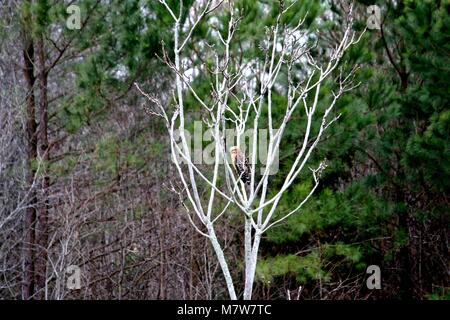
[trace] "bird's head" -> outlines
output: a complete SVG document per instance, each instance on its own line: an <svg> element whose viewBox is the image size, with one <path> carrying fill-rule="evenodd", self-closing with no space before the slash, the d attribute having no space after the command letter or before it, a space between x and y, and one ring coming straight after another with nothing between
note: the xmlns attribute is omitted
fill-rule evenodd
<svg viewBox="0 0 450 320"><path fill-rule="evenodd" d="M235 146L234 146L230 148L230 153L232 156L236 156L240 151L239 147Z"/></svg>

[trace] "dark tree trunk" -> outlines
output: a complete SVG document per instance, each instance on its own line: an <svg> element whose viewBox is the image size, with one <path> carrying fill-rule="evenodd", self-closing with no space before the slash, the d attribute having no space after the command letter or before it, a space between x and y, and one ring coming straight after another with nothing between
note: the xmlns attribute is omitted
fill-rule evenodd
<svg viewBox="0 0 450 320"><path fill-rule="evenodd" d="M47 250L48 240L48 213L49 209L48 196L48 192L50 184L48 172L49 158L48 127L48 106L47 87L48 77L45 60L46 61L45 47L42 35L41 34L38 44L39 85L39 120L38 143L38 149L40 158L43 162L42 169L42 176L40 180L40 192L41 198L38 215L37 243L39 247L39 251L36 268L37 281L36 281L38 292L37 299L45 298L46 279L47 269L47 258L48 254Z"/></svg>
<svg viewBox="0 0 450 320"><path fill-rule="evenodd" d="M411 245L410 241L409 222L409 216L408 212L403 212L399 214L399 227L403 229L407 232L408 238L408 243L405 245L403 245L399 252L401 268L400 275L400 294L402 298L408 300L413 299L414 295L413 293L414 291L411 270L412 270L411 265L410 247Z"/></svg>
<svg viewBox="0 0 450 320"><path fill-rule="evenodd" d="M26 123L27 156L28 180L29 197L28 206L26 210L24 222L24 268L22 293L23 299L30 299L34 295L35 285L34 279L35 275L35 266L34 255L35 241L36 211L37 199L34 184L36 173L35 167L37 155L37 125L35 117L35 109L34 86L35 82L34 69L34 49L32 40L26 40L23 52L24 66L23 70L26 83L27 94Z"/></svg>

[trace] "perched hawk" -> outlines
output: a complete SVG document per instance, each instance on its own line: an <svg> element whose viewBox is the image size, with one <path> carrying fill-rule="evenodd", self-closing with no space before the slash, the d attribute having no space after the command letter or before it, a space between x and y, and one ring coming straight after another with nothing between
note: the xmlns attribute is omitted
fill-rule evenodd
<svg viewBox="0 0 450 320"><path fill-rule="evenodd" d="M235 146L234 146L230 148L230 150L232 163L237 174L244 183L249 184L250 184L251 174L248 158L240 151L239 147Z"/></svg>

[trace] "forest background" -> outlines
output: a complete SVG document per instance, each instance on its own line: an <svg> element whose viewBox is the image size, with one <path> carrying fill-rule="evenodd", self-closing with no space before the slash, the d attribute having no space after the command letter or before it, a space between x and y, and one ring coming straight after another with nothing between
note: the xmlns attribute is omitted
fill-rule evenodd
<svg viewBox="0 0 450 320"><path fill-rule="evenodd" d="M105 1L95 0L0 0L0 299L227 299L226 287L213 251L207 240L193 230L176 193L171 192L169 182L177 182L163 121L144 112L147 102L133 84L169 102L173 88L173 75L157 56L162 57L162 41L169 49L173 42L171 18L158 1L146 0ZM301 211L264 235L261 245L253 299L286 299L288 295L308 299L449 299L449 250L450 128L450 1L355 1L355 29L363 31L367 24L369 5L378 5L381 15L380 28L366 30L361 40L344 55L343 64L360 66L355 76L361 85L344 96L336 105L342 116L327 132L313 155L313 162L326 157L329 165L322 174L319 187ZM316 51L337 44L348 5L343 1L306 1L297 2L293 8L292 20L306 16L305 27L317 42ZM265 26L273 24L280 1L236 1L242 15L232 55L244 59L259 49ZM228 259L237 265L232 272L238 288L242 289L242 226L231 208L218 230ZM279 157L280 176L293 160L292 155L301 144L303 123L299 120L286 134ZM198 53L200 40L213 37L205 21L196 30L187 48L192 54L186 63L193 67L201 64ZM296 180L293 187L282 199L280 206L287 209L312 186L312 178L305 175ZM381 290L368 290L366 268L375 264L381 268ZM81 29L67 29L67 7L72 4L80 7ZM79 266L81 273L81 289L72 290L66 286L68 266ZM195 73L192 84L200 92L209 92L209 79ZM184 24L192 23L191 12L200 1L184 0ZM201 112L192 96L186 95L186 103L191 113ZM274 88L274 101L282 104L284 97ZM180 1L167 1L175 9Z"/></svg>

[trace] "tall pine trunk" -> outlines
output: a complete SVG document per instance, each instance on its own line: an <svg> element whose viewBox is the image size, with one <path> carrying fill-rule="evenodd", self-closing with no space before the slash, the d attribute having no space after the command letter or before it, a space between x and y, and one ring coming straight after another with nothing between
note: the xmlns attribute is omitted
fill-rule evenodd
<svg viewBox="0 0 450 320"><path fill-rule="evenodd" d="M48 194L50 183L48 172L49 158L48 127L48 99L47 94L48 72L45 63L46 60L45 47L42 34L41 34L37 44L38 52L39 78L39 120L38 143L38 148L40 160L43 161L42 168L42 174L40 180L40 203L38 216L37 242L39 250L38 258L36 261L37 289L39 290L38 299L46 298L47 261L48 254L47 250L48 240L48 210L49 212Z"/></svg>
<svg viewBox="0 0 450 320"><path fill-rule="evenodd" d="M37 199L34 184L36 174L37 144L37 125L35 117L36 107L34 93L35 76L34 75L34 49L32 40L26 39L24 45L23 54L24 64L23 71L26 82L27 96L26 101L27 105L26 110L26 126L27 156L26 163L28 172L27 177L27 189L29 193L29 197L28 206L25 213L24 224L24 243L23 247L24 261L22 293L23 299L29 299L33 296L35 288L35 257L34 253L36 237L35 230L37 213L36 213Z"/></svg>

